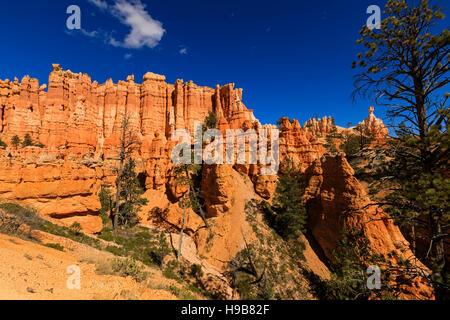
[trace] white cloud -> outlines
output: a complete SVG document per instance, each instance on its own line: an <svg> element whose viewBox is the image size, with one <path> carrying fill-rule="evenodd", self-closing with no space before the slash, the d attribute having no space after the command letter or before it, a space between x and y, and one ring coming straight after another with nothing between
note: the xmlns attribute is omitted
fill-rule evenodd
<svg viewBox="0 0 450 320"><path fill-rule="evenodd" d="M188 53L188 51L186 47L182 47L179 51L179 54L183 55L187 55Z"/></svg>
<svg viewBox="0 0 450 320"><path fill-rule="evenodd" d="M114 5L109 5L105 0L87 0L92 4L114 16L123 24L127 26L131 29L128 35L122 40L118 40L111 35L113 33L102 32L101 34L96 31L89 32L81 30L83 34L89 37L95 37L99 36L106 37L104 42L116 47L122 47L132 49L140 49L144 47L154 48L158 45L165 32L161 22L153 19L147 11L145 5L139 0L115 0Z"/></svg>
<svg viewBox="0 0 450 320"><path fill-rule="evenodd" d="M82 34L88 37L89 37L93 38L98 36L99 35L98 31L94 30L92 31L88 31L82 28L81 30Z"/></svg>
<svg viewBox="0 0 450 320"><path fill-rule="evenodd" d="M124 24L131 28L130 32L123 41L119 41L113 38L110 39L110 45L128 48L139 49L146 46L152 48L158 45L159 42L162 38L165 32L162 26L162 23L152 18L146 10L145 7L140 0L131 0L130 2L123 0L117 0L111 9L111 13L119 19Z"/></svg>
<svg viewBox="0 0 450 320"><path fill-rule="evenodd" d="M107 9L108 5L106 1L100 0L89 0L87 1L94 5L103 10Z"/></svg>
<svg viewBox="0 0 450 320"><path fill-rule="evenodd" d="M133 55L130 53L128 53L124 55L124 59L127 60L131 59Z"/></svg>

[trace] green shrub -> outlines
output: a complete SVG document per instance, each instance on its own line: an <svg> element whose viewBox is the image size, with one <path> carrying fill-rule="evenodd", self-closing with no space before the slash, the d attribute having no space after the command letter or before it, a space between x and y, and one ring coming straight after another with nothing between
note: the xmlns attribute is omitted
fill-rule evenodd
<svg viewBox="0 0 450 320"><path fill-rule="evenodd" d="M16 148L18 147L21 142L20 138L16 135L14 136L13 136L11 140L11 144Z"/></svg>
<svg viewBox="0 0 450 320"><path fill-rule="evenodd" d="M272 227L285 239L298 237L300 233L305 232L305 227L307 219L307 213L305 205L303 203L304 188L302 178L299 171L290 159L286 159L281 165L280 169L281 169L273 201L273 209L276 213L270 217L269 221Z"/></svg>
<svg viewBox="0 0 450 320"><path fill-rule="evenodd" d="M76 233L81 233L82 229L81 225L77 222L75 222L69 227Z"/></svg>
<svg viewBox="0 0 450 320"><path fill-rule="evenodd" d="M205 119L205 123L203 127L204 132L205 131L208 129L212 129L217 127L218 123L218 119L214 111L209 111L208 115Z"/></svg>
<svg viewBox="0 0 450 320"><path fill-rule="evenodd" d="M59 244L55 243L46 243L48 244L44 244L44 246L52 248L60 251L64 251L64 247Z"/></svg>
<svg viewBox="0 0 450 320"><path fill-rule="evenodd" d="M29 226L32 230L35 229L63 237L98 248L102 247L99 240L91 237L67 227L56 225L38 216L33 210L25 208L15 203L0 203L0 209L3 209L7 213L13 216L10 223L20 225L25 224ZM17 227L16 232L19 232Z"/></svg>
<svg viewBox="0 0 450 320"><path fill-rule="evenodd" d="M7 144L5 142L4 143L0 137L0 147L6 149L7 148Z"/></svg>
<svg viewBox="0 0 450 320"><path fill-rule="evenodd" d="M115 234L109 229L105 229L98 237L106 241L111 241L117 244L119 246L113 246L109 245L104 249L116 255L123 256L129 256L140 261L146 265L151 266L155 265L162 268L164 259L171 251L170 247L163 232L158 235L156 235L149 233L148 229L137 226L133 228L120 230Z"/></svg>
<svg viewBox="0 0 450 320"><path fill-rule="evenodd" d="M201 265L196 264L192 264L190 268L190 275L195 278L198 279L202 277L203 277L203 271Z"/></svg>
<svg viewBox="0 0 450 320"><path fill-rule="evenodd" d="M118 256L123 256L125 255L124 251L122 247L108 245L105 249L106 251L110 252L115 255Z"/></svg>
<svg viewBox="0 0 450 320"><path fill-rule="evenodd" d="M30 134L27 133L25 136L23 141L22 142L22 148L29 146L33 146L34 145L31 137Z"/></svg>
<svg viewBox="0 0 450 320"><path fill-rule="evenodd" d="M113 241L113 233L111 229L103 229L101 233L98 237L106 241Z"/></svg>
<svg viewBox="0 0 450 320"><path fill-rule="evenodd" d="M148 275L148 273L143 271L144 267L139 265L134 259L133 259L127 258L129 259L114 259L112 263L112 266L114 271L119 273L120 276L125 277L129 276L133 278L136 282L141 282L147 279Z"/></svg>
<svg viewBox="0 0 450 320"><path fill-rule="evenodd" d="M163 275L167 278L176 280L180 280L180 278L176 271L177 265L176 261L171 261L165 269L164 268ZM173 263L174 262L176 263Z"/></svg>
<svg viewBox="0 0 450 320"><path fill-rule="evenodd" d="M177 297L182 300L195 300L198 298L187 288L179 288L172 284L165 288L167 289L167 290Z"/></svg>

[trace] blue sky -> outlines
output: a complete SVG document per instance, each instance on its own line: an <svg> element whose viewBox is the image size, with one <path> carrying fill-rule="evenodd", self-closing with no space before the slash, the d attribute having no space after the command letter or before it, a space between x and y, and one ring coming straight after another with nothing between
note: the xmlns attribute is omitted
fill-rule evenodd
<svg viewBox="0 0 450 320"><path fill-rule="evenodd" d="M192 80L199 85L212 86L233 83L244 89L244 102L263 123L275 123L280 116L296 118L302 123L313 116L334 115L338 125L344 126L349 122L357 123L367 116L370 102L360 99L354 104L350 97L353 87L351 63L360 49L355 43L360 29L367 19L366 9L370 5L384 6L386 0L279 0L275 1L233 0L221 1L205 0L173 1L161 0L87 0L0 1L1 40L0 61L0 79L21 78L28 74L46 84L52 63L60 63L64 69L86 73L101 83L112 77L115 83L133 73L139 83L147 71L166 75L168 83L174 83L176 79ZM69 31L66 26L67 15L66 10L69 5L78 5L81 9L81 30ZM433 2L444 6L447 1L439 0ZM382 117L382 109L375 109L377 116Z"/></svg>

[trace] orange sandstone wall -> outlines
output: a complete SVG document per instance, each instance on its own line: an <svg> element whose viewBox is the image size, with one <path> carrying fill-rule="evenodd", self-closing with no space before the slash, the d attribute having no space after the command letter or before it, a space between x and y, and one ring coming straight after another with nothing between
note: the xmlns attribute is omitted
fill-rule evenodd
<svg viewBox="0 0 450 320"><path fill-rule="evenodd" d="M20 81L0 80L0 133L3 141L10 141L12 136L17 135L22 138L27 132L36 140L40 141L50 150L62 150L63 154L82 155L88 151L101 153L103 143L120 131L122 117L126 109L130 113L135 131L143 139L152 139L157 132L168 138L174 129L187 129L193 131L194 121L203 121L210 110L214 110L226 119L228 123L238 123L245 120L255 120L252 113L241 103L242 89L234 89L234 84L229 84L215 89L197 86L191 81L185 83L178 79L174 85L165 83L165 76L149 73L145 74L142 84L135 83L134 76L129 76L126 81L120 81L116 84L109 80L103 84L93 83L88 75L64 70L58 65L53 65L53 70L49 77L48 91L46 85L39 87L39 81L26 76Z"/></svg>
<svg viewBox="0 0 450 320"><path fill-rule="evenodd" d="M76 217L86 231L97 232L101 230L101 221L98 216L99 204L97 193L102 183L114 183L113 172L124 111L130 113L132 130L143 144L137 155L139 173L144 173L145 185L148 189L164 188L170 177L170 151L176 142L169 141L172 132L177 129L188 129L193 134L194 121L203 121L211 109L220 116L221 122L229 127L238 128L246 121L256 121L251 110L247 109L242 102L242 89L234 89L234 84L213 88L198 86L191 81L177 80L175 84L166 84L164 76L148 72L144 75L142 84L136 83L133 76L128 76L126 81L115 83L110 80L103 84L94 81L86 74L65 71L55 63L49 77L48 85L39 86L39 81L26 76L20 81L0 80L0 138L9 145L6 149L0 149L0 199L19 201L37 209L40 213L67 223L72 223ZM22 139L28 132L34 141L44 144L44 148L31 147L15 148L11 146L11 138L16 135Z"/></svg>
<svg viewBox="0 0 450 320"><path fill-rule="evenodd" d="M173 192L173 177L170 153L176 142L169 139L175 129L188 129L193 134L194 121L203 121L212 109L218 117L220 130L241 128L245 130L263 128L251 111L242 102L242 89L235 89L233 84L212 88L198 86L191 81L176 80L175 84L167 84L164 76L148 72L144 76L141 84L135 82L134 76L128 76L126 80L115 83L110 79L103 84L94 81L86 74L65 71L55 63L49 77L48 85L39 86L39 81L26 76L20 81L0 80L0 138L9 145L6 149L0 149L0 199L19 201L37 209L41 213L67 224L78 221L86 231L97 232L101 230L101 221L97 214L100 207L97 194L102 183L114 185L114 172L123 116L126 110L130 116L131 127L142 144L136 155L138 170L146 189L166 189ZM282 119L279 128L280 161L287 157L294 160L304 172L325 153L321 140L332 128L331 118L310 121L302 128L297 120ZM269 200L275 191L277 176L259 176L260 163L249 165L234 165L235 170L250 177L258 194ZM34 141L44 143L44 148L31 147L15 148L11 146L11 138L16 134L22 139L28 132ZM369 129L379 128L382 123L374 117L371 109L371 115L364 122ZM211 191L219 185L217 181L205 181ZM210 211L210 215L216 215L225 210L226 205ZM208 203L218 203L212 193L207 198ZM275 126L267 125L263 127L272 130ZM217 194L224 193L218 189Z"/></svg>

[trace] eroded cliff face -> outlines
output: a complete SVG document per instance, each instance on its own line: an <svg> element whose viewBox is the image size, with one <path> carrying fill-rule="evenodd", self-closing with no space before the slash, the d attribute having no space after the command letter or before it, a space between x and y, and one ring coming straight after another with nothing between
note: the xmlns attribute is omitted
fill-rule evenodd
<svg viewBox="0 0 450 320"><path fill-rule="evenodd" d="M181 190L176 186L170 154L177 142L170 139L176 129L187 129L193 134L195 121L204 121L210 111L214 111L219 120L218 127L224 134L227 129L254 130L259 135L259 129L275 130L277 126L269 125L262 126L242 102L242 91L231 84L214 88L203 87L177 80L175 84L166 84L164 76L151 73L145 74L142 84L136 83L132 75L116 84L109 80L103 84L93 83L88 75L62 70L59 65L53 65L48 87L27 76L21 81L0 81L0 138L10 146L0 150L0 199L20 202L35 209L41 214L66 225L78 222L87 233L98 233L102 229L98 192L102 184L114 186L114 170L117 166L117 147L119 143L123 116L126 111L130 116L131 126L141 145L135 155L140 181L146 190L145 197L150 201L139 214L142 223L156 225L175 231L181 229L182 219L181 210L176 202L185 190ZM412 255L404 237L382 211L372 205L343 155L328 155L322 141L333 129L332 118L310 120L302 127L297 120L282 118L279 127L279 153L280 161L290 157L305 176L307 184L305 199L310 217L309 228L327 258L331 260L345 224L363 230L375 254L393 257L394 261ZM250 240L256 238L246 220L244 211L248 201L265 199L271 201L277 185L277 175L261 175L260 170L265 166L259 162L252 164L204 165L201 178L201 189L214 237L204 228L202 219L189 208L185 225L185 233L193 239L200 255L205 257L210 264L224 271L227 264L244 246L244 236ZM365 133L373 135L379 141L387 138L387 129L370 108L369 117L358 125ZM9 141L16 135L22 138L29 133L35 142L41 142L45 147L13 147ZM412 294L421 298L432 298L431 288L421 283L416 283ZM318 274L327 274L327 269L309 246L314 265L320 265ZM246 140L244 151L248 160L249 144ZM337 128L341 131L354 129Z"/></svg>
<svg viewBox="0 0 450 320"><path fill-rule="evenodd" d="M105 170L95 162L90 163L83 160L68 159L64 160L42 153L42 149L35 147L28 147L21 151L4 152L0 153L0 196L1 200L17 201L36 209L40 214L56 219L63 219L68 226L77 221L87 233L96 233L101 231L102 222L97 213L101 207L99 200L95 193L99 189L101 182L105 175Z"/></svg>
<svg viewBox="0 0 450 320"><path fill-rule="evenodd" d="M354 171L347 161L344 154L331 155L327 154L311 166L306 172L307 184L305 199L307 203L309 216L308 227L316 240L329 260L334 261L333 252L338 245L344 230L357 230L362 232L364 239L368 239L368 248L372 254L382 256L388 261L395 265L401 261L409 261L412 265L416 265L426 273L430 272L414 255L410 248L409 244L393 221L379 206L371 202L368 196L359 182L354 176ZM417 277L410 286L405 287L405 298L429 299L434 297L433 291L424 278Z"/></svg>
<svg viewBox="0 0 450 320"><path fill-rule="evenodd" d="M255 130L258 135L261 128L272 130L277 128L271 125L262 126L242 102L242 89L235 89L233 84L212 88L196 86L192 81L177 80L174 85L166 83L164 76L149 72L145 74L141 84L135 82L134 76L129 76L126 81L98 83L85 74L62 70L56 63L49 77L48 91L46 85L39 86L39 81L26 76L20 81L0 80L0 138L11 146L0 152L3 169L0 173L1 195L3 199L20 201L37 209L42 214L68 222L76 220L92 233L101 229L100 220L97 216L99 205L97 194L101 184L114 185L114 171L124 112L130 116L131 128L142 145L135 155L142 185L148 190L168 190L173 199L177 198L170 155L177 142L170 139L176 129L185 129L194 134L194 121L204 121L210 111L214 111L219 119L218 128L225 134L227 129ZM333 128L332 118L326 117L322 119L308 121L302 129L297 120L281 119L279 139L280 160L290 157L304 173L325 151L322 145L323 139ZM232 167L239 172L249 176L259 196L269 200L275 191L277 175L260 175L261 163L251 164L237 164ZM206 167L203 186L217 186L208 190L217 190L206 197L210 214L215 215L229 207L221 195L224 191L218 182L230 177L219 178L222 169ZM34 141L42 143L44 148L29 147L23 148L12 147L10 141L15 134L22 139L28 133ZM377 130L379 136L387 134L384 130L378 130L383 123L373 115L373 109L370 115L361 125L368 131ZM249 159L249 147L246 139L246 159Z"/></svg>
<svg viewBox="0 0 450 320"><path fill-rule="evenodd" d="M193 133L194 121L203 121L210 110L214 111L235 127L239 127L244 120L255 120L253 113L242 104L242 89L234 89L234 84L229 84L215 89L197 86L191 81L185 83L178 79L174 85L165 83L165 76L149 73L144 75L142 84L135 83L134 76L129 76L126 81L120 81L116 84L109 80L103 84L93 83L88 75L64 70L58 65L54 65L49 78L48 92L45 85L39 87L39 80L25 76L20 83L17 79L0 81L0 132L4 141L9 141L14 134L23 137L27 132L36 140L44 144L49 151L55 152L59 150L65 155L71 154L82 155L88 152L95 152L100 155L104 146L120 132L123 115L126 109L130 115L133 129L144 140L153 139L156 133L168 138L175 129L188 129Z"/></svg>
<svg viewBox="0 0 450 320"><path fill-rule="evenodd" d="M305 130L313 134L314 136L324 138L327 134L331 133L334 127L333 119L330 117L324 117L322 118L318 118L320 119L314 118L310 119L304 123L304 126Z"/></svg>
<svg viewBox="0 0 450 320"><path fill-rule="evenodd" d="M142 84L135 83L134 76L129 76L126 81L98 83L85 74L62 70L56 63L49 77L48 91L46 85L39 86L39 80L25 76L20 83L18 79L0 81L0 138L10 146L0 151L1 162L0 177L0 198L7 200L19 201L38 210L40 214L59 219L66 224L78 221L87 232L98 232L101 228L101 219L97 216L100 206L97 194L102 183L113 184L114 171L124 112L129 113L131 126L142 146L136 153L138 169L147 190L164 189L171 178L170 152L177 142L170 139L175 129L186 129L194 133L194 121L204 121L210 111L214 111L229 128L240 128L245 121L256 122L252 110L248 110L242 102L242 89L235 89L233 84L212 88L196 86L192 81L177 80L175 84L165 83L165 77L150 72L144 75ZM32 147L16 148L9 143L14 135L22 139L28 133L35 143L43 143L43 148Z"/></svg>
<svg viewBox="0 0 450 320"><path fill-rule="evenodd" d="M342 134L346 136L351 135L358 135L362 134L373 138L375 143L379 145L385 143L389 133L388 129L381 119L377 118L374 113L374 107L368 107L369 114L366 119L360 122L355 126L347 128L336 126L332 117L314 118L307 121L303 126L304 130L316 137L322 142L329 135L335 130L337 134Z"/></svg>

